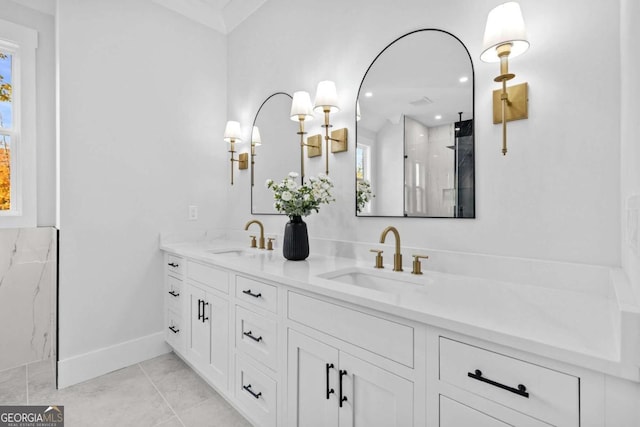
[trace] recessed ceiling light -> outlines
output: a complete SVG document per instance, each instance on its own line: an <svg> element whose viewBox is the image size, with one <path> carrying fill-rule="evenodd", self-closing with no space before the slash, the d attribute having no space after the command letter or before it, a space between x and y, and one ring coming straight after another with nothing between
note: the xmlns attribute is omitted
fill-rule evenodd
<svg viewBox="0 0 640 427"><path fill-rule="evenodd" d="M372 97L373 95L373 93L371 92L365 92L365 97Z"/></svg>
<svg viewBox="0 0 640 427"><path fill-rule="evenodd" d="M424 137L424 134L419 134L419 137Z"/></svg>
<svg viewBox="0 0 640 427"><path fill-rule="evenodd" d="M467 76L463 76L459 78L459 82L461 83L464 83L468 81L468 77Z"/></svg>
<svg viewBox="0 0 640 427"><path fill-rule="evenodd" d="M435 119L438 120L442 119L442 116L441 115L437 115L436 114Z"/></svg>

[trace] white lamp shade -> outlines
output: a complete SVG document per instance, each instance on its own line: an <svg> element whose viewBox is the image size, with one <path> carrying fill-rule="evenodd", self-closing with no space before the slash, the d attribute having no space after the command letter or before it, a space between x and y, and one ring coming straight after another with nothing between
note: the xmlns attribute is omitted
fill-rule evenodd
<svg viewBox="0 0 640 427"><path fill-rule="evenodd" d="M304 91L298 91L294 93L291 106L290 116L291 120L299 121L301 117L305 121L311 120L313 117L313 111L309 93Z"/></svg>
<svg viewBox="0 0 640 427"><path fill-rule="evenodd" d="M356 108L356 121L360 121L361 119L361 114L359 101L357 101Z"/></svg>
<svg viewBox="0 0 640 427"><path fill-rule="evenodd" d="M240 123L236 121L228 121L225 128L224 137L224 142L231 142L232 139L236 142L240 141L241 130Z"/></svg>
<svg viewBox="0 0 640 427"><path fill-rule="evenodd" d="M332 81L322 81L318 83L315 100L314 107L316 111L322 111L326 108L330 108L330 112L334 112L339 111L337 93L335 83Z"/></svg>
<svg viewBox="0 0 640 427"><path fill-rule="evenodd" d="M495 48L501 44L512 43L511 52L509 56L513 58L523 53L528 49L529 45L527 38L525 26L520 6L517 2L508 2L498 6L489 12L486 24L483 42L483 51L479 59L485 62L496 62L500 61Z"/></svg>
<svg viewBox="0 0 640 427"><path fill-rule="evenodd" d="M252 134L251 139L252 145L253 143L256 147L257 146L261 145L262 141L261 142L261 137L259 129L257 126L253 126Z"/></svg>

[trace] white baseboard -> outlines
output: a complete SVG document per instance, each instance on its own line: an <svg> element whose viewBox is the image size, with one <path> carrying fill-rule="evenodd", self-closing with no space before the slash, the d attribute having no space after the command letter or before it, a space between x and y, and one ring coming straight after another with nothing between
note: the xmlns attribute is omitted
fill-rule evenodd
<svg viewBox="0 0 640 427"><path fill-rule="evenodd" d="M64 388L82 382L169 352L171 348L166 344L163 331L140 338L65 359L58 362L58 388Z"/></svg>

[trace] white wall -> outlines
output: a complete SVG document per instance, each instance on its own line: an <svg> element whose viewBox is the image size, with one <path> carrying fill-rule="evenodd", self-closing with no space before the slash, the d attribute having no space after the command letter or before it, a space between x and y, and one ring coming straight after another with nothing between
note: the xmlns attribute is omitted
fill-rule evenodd
<svg viewBox="0 0 640 427"><path fill-rule="evenodd" d="M626 204L631 197L640 198L640 119L640 83L638 79L640 75L640 54L636 43L640 38L640 29L637 24L640 13L640 3L636 0L621 0L621 97L621 186L623 237L626 233L627 225ZM632 249L627 243L622 241L622 265L635 287L637 296L640 297L640 253ZM640 226L637 222L636 227Z"/></svg>
<svg viewBox="0 0 640 427"><path fill-rule="evenodd" d="M225 214L220 207L228 177L225 146L222 140L226 103L226 42L223 36L146 0L59 0L57 22L59 62L60 166L60 336L61 384L65 385L102 372L110 364L101 359L94 363L89 352L161 333L163 266L158 240L159 231L212 228L224 222ZM200 221L187 222L188 204L199 205ZM119 360L120 367L136 360ZM88 365L93 372L79 372Z"/></svg>
<svg viewBox="0 0 640 427"><path fill-rule="evenodd" d="M55 185L56 181L55 162L55 42L54 19L52 15L42 13L8 0L0 0L0 16L5 20L34 29L38 32L38 46L36 54L36 154L37 174L36 178L37 192L36 196L37 210L37 226L55 226Z"/></svg>
<svg viewBox="0 0 640 427"><path fill-rule="evenodd" d="M331 176L337 183L338 202L307 219L311 236L376 242L385 225L398 225L404 245L611 265L620 265L620 139L619 64L619 11L606 2L590 2L587 8L580 0L521 0L532 48L524 55L511 61L511 70L518 75L513 83L530 82L529 120L509 124L509 153L505 158L500 154L501 128L491 123L491 92L498 87L493 80L499 66L478 61L487 12L499 3L494 0L466 1L404 0L401 7L385 2L331 0L301 3L290 0L271 0L229 34L228 114L243 122L248 136L250 120L264 98L274 90L306 90L314 93L317 82L326 78L336 81L343 110L332 118L336 127L349 127L349 153L332 156ZM419 28L440 28L459 36L471 52L476 72L476 152L477 218L469 220L451 219L395 219L357 218L353 217L354 173L355 96L365 70L378 52L396 37ZM246 173L229 192L234 204L231 227L238 229L249 216L249 185ZM263 217L268 231L282 231L286 217ZM318 119L308 129L313 135ZM291 134L292 147L298 135Z"/></svg>

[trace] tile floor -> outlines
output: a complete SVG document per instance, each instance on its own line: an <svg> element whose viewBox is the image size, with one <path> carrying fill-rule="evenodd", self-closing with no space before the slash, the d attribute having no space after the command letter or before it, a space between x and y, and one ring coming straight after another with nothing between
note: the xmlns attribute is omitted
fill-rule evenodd
<svg viewBox="0 0 640 427"><path fill-rule="evenodd" d="M16 368L0 371L0 405L65 405L65 427L123 426L202 427L242 427L251 425L214 390L210 387L175 354L170 353L61 390L54 389L53 368L51 361L39 362Z"/></svg>

